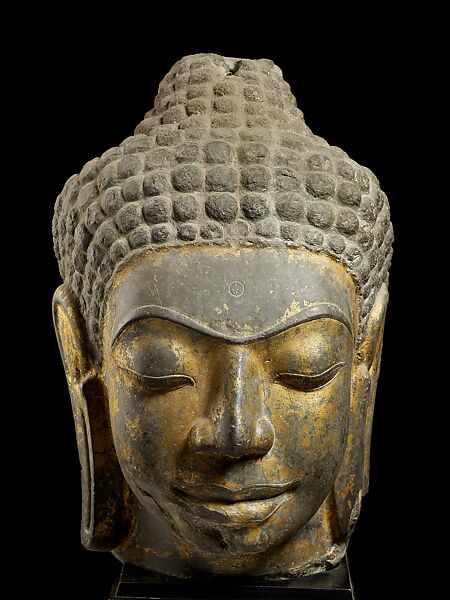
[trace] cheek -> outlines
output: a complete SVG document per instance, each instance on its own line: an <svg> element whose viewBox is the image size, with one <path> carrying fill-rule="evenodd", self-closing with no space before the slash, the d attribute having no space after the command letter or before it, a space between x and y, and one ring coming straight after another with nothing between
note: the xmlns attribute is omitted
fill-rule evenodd
<svg viewBox="0 0 450 600"><path fill-rule="evenodd" d="M180 456L184 451L189 433L197 414L196 394L194 388L186 387L163 394L149 394L135 387L120 374L116 373L110 377L108 386L110 401L111 420L115 447L123 470L127 478L144 480L153 479L166 479L170 472L175 470Z"/></svg>
<svg viewBox="0 0 450 600"><path fill-rule="evenodd" d="M290 464L295 465L301 471L309 472L317 468L329 472L334 471L342 456L347 437L350 399L350 373L342 372L336 379L327 386L314 392L305 393L281 386L276 386L271 395L271 414L276 433L277 445L283 452Z"/></svg>

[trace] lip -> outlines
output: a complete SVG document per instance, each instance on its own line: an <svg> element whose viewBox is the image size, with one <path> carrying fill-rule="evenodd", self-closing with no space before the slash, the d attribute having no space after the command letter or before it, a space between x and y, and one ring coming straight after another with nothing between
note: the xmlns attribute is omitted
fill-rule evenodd
<svg viewBox="0 0 450 600"><path fill-rule="evenodd" d="M199 500L205 500L211 502L217 502L232 503L251 500L266 500L280 495L292 489L298 485L300 479L294 479L285 483L269 484L252 484L236 488L228 487L220 484L204 485L198 487L179 482L173 485L175 491Z"/></svg>
<svg viewBox="0 0 450 600"><path fill-rule="evenodd" d="M179 484L174 486L174 490L186 509L197 516L230 527L245 527L258 525L268 520L287 502L294 496L294 489L300 481L296 479L284 484L256 484L234 489L219 485L210 485L201 489Z"/></svg>

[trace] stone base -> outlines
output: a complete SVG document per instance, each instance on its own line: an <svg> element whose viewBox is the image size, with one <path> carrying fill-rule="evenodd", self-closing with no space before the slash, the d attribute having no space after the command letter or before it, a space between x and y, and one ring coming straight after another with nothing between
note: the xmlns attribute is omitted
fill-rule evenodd
<svg viewBox="0 0 450 600"><path fill-rule="evenodd" d="M231 600L282 599L286 598L298 600L354 600L347 562L343 560L337 567L324 573L293 579L278 581L273 581L238 578L222 578L190 580L178 580L162 576L125 564L119 577L112 588L110 600L156 600L160 599L181 600Z"/></svg>

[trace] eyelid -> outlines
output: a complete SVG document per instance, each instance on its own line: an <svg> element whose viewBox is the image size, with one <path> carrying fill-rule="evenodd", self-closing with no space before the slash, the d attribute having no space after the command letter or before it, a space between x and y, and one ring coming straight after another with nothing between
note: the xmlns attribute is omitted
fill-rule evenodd
<svg viewBox="0 0 450 600"><path fill-rule="evenodd" d="M319 389L332 382L346 362L338 362L319 374L310 375L299 373L283 372L277 373L277 377L282 380L281 383L295 388L302 389L305 391L310 391Z"/></svg>
<svg viewBox="0 0 450 600"><path fill-rule="evenodd" d="M195 388L195 380L190 376L183 374L171 374L163 376L152 376L143 374L125 366L119 365L120 369L130 374L142 382L148 387L155 390L160 389L174 390L185 385L191 385Z"/></svg>

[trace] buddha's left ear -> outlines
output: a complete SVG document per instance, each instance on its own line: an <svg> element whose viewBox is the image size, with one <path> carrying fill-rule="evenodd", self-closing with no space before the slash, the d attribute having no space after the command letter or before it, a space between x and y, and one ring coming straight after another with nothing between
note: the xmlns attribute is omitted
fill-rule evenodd
<svg viewBox="0 0 450 600"><path fill-rule="evenodd" d="M378 293L373 306L367 318L363 333L363 340L359 347L353 367L351 401L351 408L349 422L349 435L352 443L347 445L342 465L335 484L335 503L337 510L341 534L349 533L357 519L362 496L368 491L371 435L376 389L380 365L385 317L388 300L387 286L383 284Z"/></svg>
<svg viewBox="0 0 450 600"><path fill-rule="evenodd" d="M370 460L370 453L372 426L376 391L380 366L383 338L385 318L389 295L388 294L387 286L383 284L378 293L376 299L367 319L363 340L360 347L360 369L367 369L369 380L369 388L366 393L364 401L364 412L365 416L364 421L365 426L363 435L364 453L363 486L363 495L368 491Z"/></svg>
<svg viewBox="0 0 450 600"><path fill-rule="evenodd" d="M97 369L90 356L84 324L80 314L77 300L65 283L56 290L53 300L53 311L54 323L72 402L79 456L82 469L82 512L81 539L84 546L89 549L107 551L116 547L124 530L123 508L124 504L125 483L118 462L114 448L109 418L109 410L106 389Z"/></svg>

